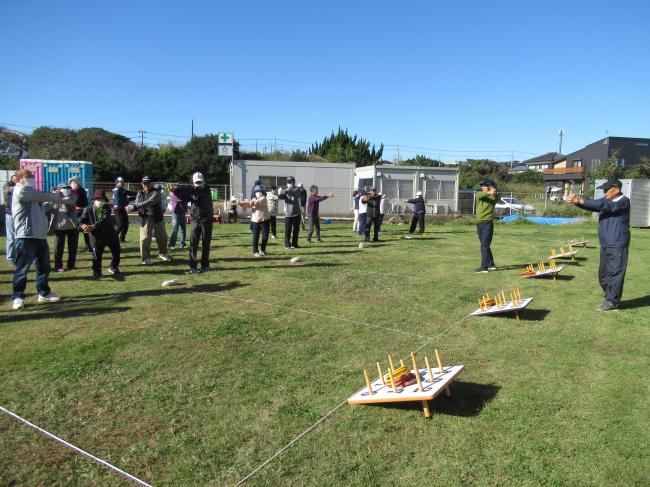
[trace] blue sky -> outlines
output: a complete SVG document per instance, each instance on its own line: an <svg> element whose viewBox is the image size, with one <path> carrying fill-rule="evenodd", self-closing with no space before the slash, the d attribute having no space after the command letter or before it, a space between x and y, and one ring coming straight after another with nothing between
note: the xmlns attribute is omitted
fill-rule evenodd
<svg viewBox="0 0 650 487"><path fill-rule="evenodd" d="M278 145L297 146L320 139L340 126L377 144L386 143L385 159L394 159L398 143L402 159L421 152L447 160L485 156L508 160L513 149L516 160L558 149L558 129L565 129L563 152L567 153L607 135L650 137L650 62L650 2L639 0L611 2L593 1L414 1L410 2L358 1L274 1L100 2L5 0L0 5L4 44L0 82L0 123L77 128L97 126L136 137L139 129L147 130L147 143L183 139L154 134L189 135L192 118L196 134L233 130L239 139L281 139Z"/></svg>

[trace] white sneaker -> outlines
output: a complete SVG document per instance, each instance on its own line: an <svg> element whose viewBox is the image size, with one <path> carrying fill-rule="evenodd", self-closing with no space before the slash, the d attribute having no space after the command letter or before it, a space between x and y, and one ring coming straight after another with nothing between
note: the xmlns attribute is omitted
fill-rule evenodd
<svg viewBox="0 0 650 487"><path fill-rule="evenodd" d="M160 253L159 258L165 262L170 262L172 260L170 256L169 255L161 254Z"/></svg>
<svg viewBox="0 0 650 487"><path fill-rule="evenodd" d="M271 234L271 239L276 239L276 236L272 235Z"/></svg>
<svg viewBox="0 0 650 487"><path fill-rule="evenodd" d="M38 298L37 302L42 304L43 303L52 303L60 301L62 299L52 292L51 292L45 296L43 296L39 295Z"/></svg>
<svg viewBox="0 0 650 487"><path fill-rule="evenodd" d="M143 260L142 263L143 266L149 266L153 264L152 260L148 258Z"/></svg>
<svg viewBox="0 0 650 487"><path fill-rule="evenodd" d="M14 298L12 304L12 309L14 310L18 310L24 307L24 300L21 298Z"/></svg>

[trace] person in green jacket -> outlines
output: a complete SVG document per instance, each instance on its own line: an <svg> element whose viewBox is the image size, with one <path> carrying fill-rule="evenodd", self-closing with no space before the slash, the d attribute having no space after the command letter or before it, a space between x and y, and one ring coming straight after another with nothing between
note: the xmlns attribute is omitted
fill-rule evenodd
<svg viewBox="0 0 650 487"><path fill-rule="evenodd" d="M476 207L477 229L478 236L481 246L481 264L480 268L476 269L475 273L488 273L489 270L496 270L493 255L490 248L494 230L494 212L495 206L499 199L497 192L496 183L490 179L485 179L480 183L481 191L476 196Z"/></svg>

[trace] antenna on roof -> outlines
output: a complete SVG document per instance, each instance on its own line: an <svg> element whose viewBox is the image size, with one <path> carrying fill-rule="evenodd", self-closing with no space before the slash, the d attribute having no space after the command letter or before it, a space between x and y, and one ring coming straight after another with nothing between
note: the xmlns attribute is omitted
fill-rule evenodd
<svg viewBox="0 0 650 487"><path fill-rule="evenodd" d="M564 129L560 129L559 134L559 149L558 153L561 154L562 152L562 145L563 137L565 133Z"/></svg>

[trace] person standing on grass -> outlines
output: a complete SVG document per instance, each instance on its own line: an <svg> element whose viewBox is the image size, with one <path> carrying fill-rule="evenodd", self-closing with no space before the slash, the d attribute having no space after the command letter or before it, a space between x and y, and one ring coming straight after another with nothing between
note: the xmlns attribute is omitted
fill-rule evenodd
<svg viewBox="0 0 650 487"><path fill-rule="evenodd" d="M382 193L381 195L380 206L379 230L381 233L381 227L383 223L384 218L388 211L389 204L389 200L386 194Z"/></svg>
<svg viewBox="0 0 650 487"><path fill-rule="evenodd" d="M307 192L304 188L302 183L298 183L298 187L300 191L300 195L301 223L301 228L304 232L305 230L306 209L307 199L308 197Z"/></svg>
<svg viewBox="0 0 650 487"><path fill-rule="evenodd" d="M169 249L175 249L179 228L181 233L180 244L180 248L184 248L186 244L186 223L187 203L185 202L173 193L171 193L170 200L170 212L172 216L172 224L173 226L168 245Z"/></svg>
<svg viewBox="0 0 650 487"><path fill-rule="evenodd" d="M141 218L140 233L140 250L142 261L142 265L152 265L150 252L152 239L155 233L160 259L166 262L172 261L168 254L167 243L167 237L161 203L162 194L153 187L151 178L148 176L144 176L141 181L142 188L137 194L134 202L126 209L130 211L136 210Z"/></svg>
<svg viewBox="0 0 650 487"><path fill-rule="evenodd" d="M107 246L110 250L112 255L111 263L107 271L114 276L116 280L123 280L123 276L119 269L121 254L121 248L118 235L115 230L114 223L111 213L111 208L105 191L99 189L94 191L91 204L85 208L79 221L83 232L89 235L93 251L92 270L93 268L93 280L100 280L102 276L102 257Z"/></svg>
<svg viewBox="0 0 650 487"><path fill-rule="evenodd" d="M120 242L126 243L126 237L129 226L129 221L127 209L129 202L135 198L136 192L128 191L124 188L124 178L120 177L116 178L115 186L112 191L113 199L113 207L115 226Z"/></svg>
<svg viewBox="0 0 650 487"><path fill-rule="evenodd" d="M80 217L83 211L89 204L88 200L88 196L86 191L80 183L78 177L74 176L68 179L68 183L72 189L72 193L76 201L76 205L75 209L78 217ZM86 248L86 252L91 253L93 252L89 237L87 234L83 234L83 237Z"/></svg>
<svg viewBox="0 0 650 487"><path fill-rule="evenodd" d="M52 225L54 233L54 250L55 272L59 273L67 271L63 266L63 255L67 238L68 249L67 270L71 270L75 269L78 246L79 234L79 218L76 212L74 197L70 185L59 185L59 191L62 196L70 200L65 204L44 203L43 207L51 210Z"/></svg>
<svg viewBox="0 0 650 487"><path fill-rule="evenodd" d="M276 239L277 235L277 218L279 202L278 193L278 188L274 185L270 185L270 191L266 195L267 203L269 211L270 219L270 233L272 239Z"/></svg>
<svg viewBox="0 0 650 487"><path fill-rule="evenodd" d="M420 226L419 227L419 233L424 233L425 225L425 213L426 209L422 191L417 191L415 197L415 198L403 200L405 204L413 204L413 215L410 226L409 233L412 234L415 232L416 225Z"/></svg>
<svg viewBox="0 0 650 487"><path fill-rule="evenodd" d="M193 186L179 186L169 185L168 190L186 203L191 203L190 214L190 238L189 261L190 268L187 274L192 274L210 271L210 248L212 237L214 210L212 200L212 194L210 186L206 184L202 173L197 172L192 175ZM199 240L202 245L200 261L200 271L198 268L199 261L198 254Z"/></svg>
<svg viewBox="0 0 650 487"><path fill-rule="evenodd" d="M496 270L493 255L490 248L493 236L494 228L494 214L495 206L499 199L495 182L490 179L485 179L480 183L481 191L476 194L476 210L477 232L481 247L481 264L480 268L476 269L475 273L486 273L490 270Z"/></svg>
<svg viewBox="0 0 650 487"><path fill-rule="evenodd" d="M377 193L376 188L372 187L366 195L362 196L361 201L363 203L367 206L366 210L365 227L365 240L366 242L370 241L370 233L371 227L373 227L374 233L372 241L374 242L378 242L380 211L380 206L381 198Z"/></svg>
<svg viewBox="0 0 650 487"><path fill-rule="evenodd" d="M366 221L367 215L367 205L364 199L365 194L360 191L358 192L359 200L359 215L358 234L361 236L365 236Z"/></svg>
<svg viewBox="0 0 650 487"><path fill-rule="evenodd" d="M588 199L571 194L567 197L567 201L579 207L590 211L599 213L598 234L601 248L600 253L599 278L600 285L605 294L605 298L599 307L598 311L614 311L619 309L622 295L627 264L630 239L630 200L621 193L622 183L617 179L610 179L596 189L604 190L604 197L597 200Z"/></svg>
<svg viewBox="0 0 650 487"><path fill-rule="evenodd" d="M264 192L261 187L255 194L255 198L248 200L239 200L237 203L243 207L252 209L251 220L253 232L252 238L253 254L254 257L262 257L266 256L266 249L269 237L270 217L267 200ZM260 233L262 235L261 248L259 245Z"/></svg>
<svg viewBox="0 0 650 487"><path fill-rule="evenodd" d="M322 196L318 195L318 187L313 184L310 188L310 194L307 205L308 226L307 243L311 243L312 236L315 228L316 234L317 242L322 242L320 233L319 203L329 198L333 198L333 192Z"/></svg>
<svg viewBox="0 0 650 487"><path fill-rule="evenodd" d="M355 190L352 193L354 220L353 218L352 232L357 232L359 229L359 203L360 195L359 191Z"/></svg>
<svg viewBox="0 0 650 487"><path fill-rule="evenodd" d="M56 193L44 193L34 189L35 181L31 172L27 170L19 170L16 174L16 183L12 197L12 214L14 225L14 239L15 261L16 267L13 280L12 305L12 310L18 310L24 307L24 301L27 277L30 267L34 262L36 269L36 286L38 293L38 303L51 303L60 301L59 297L51 291L49 286L50 258L47 236L49 224L41 204L47 202L58 204L72 202L71 198L67 199Z"/></svg>
<svg viewBox="0 0 650 487"><path fill-rule="evenodd" d="M300 201L301 193L299 188L295 187L295 178L290 175L287 179L287 187L280 190L278 198L284 200L285 224L285 249L292 249L299 248L298 242L301 218L301 212Z"/></svg>
<svg viewBox="0 0 650 487"><path fill-rule="evenodd" d="M6 182L3 187L3 192L5 204L5 219L6 241L6 259L11 265L15 265L14 233L14 229L12 213L12 202L13 192L16 185L17 178L16 174L12 174L9 181Z"/></svg>

